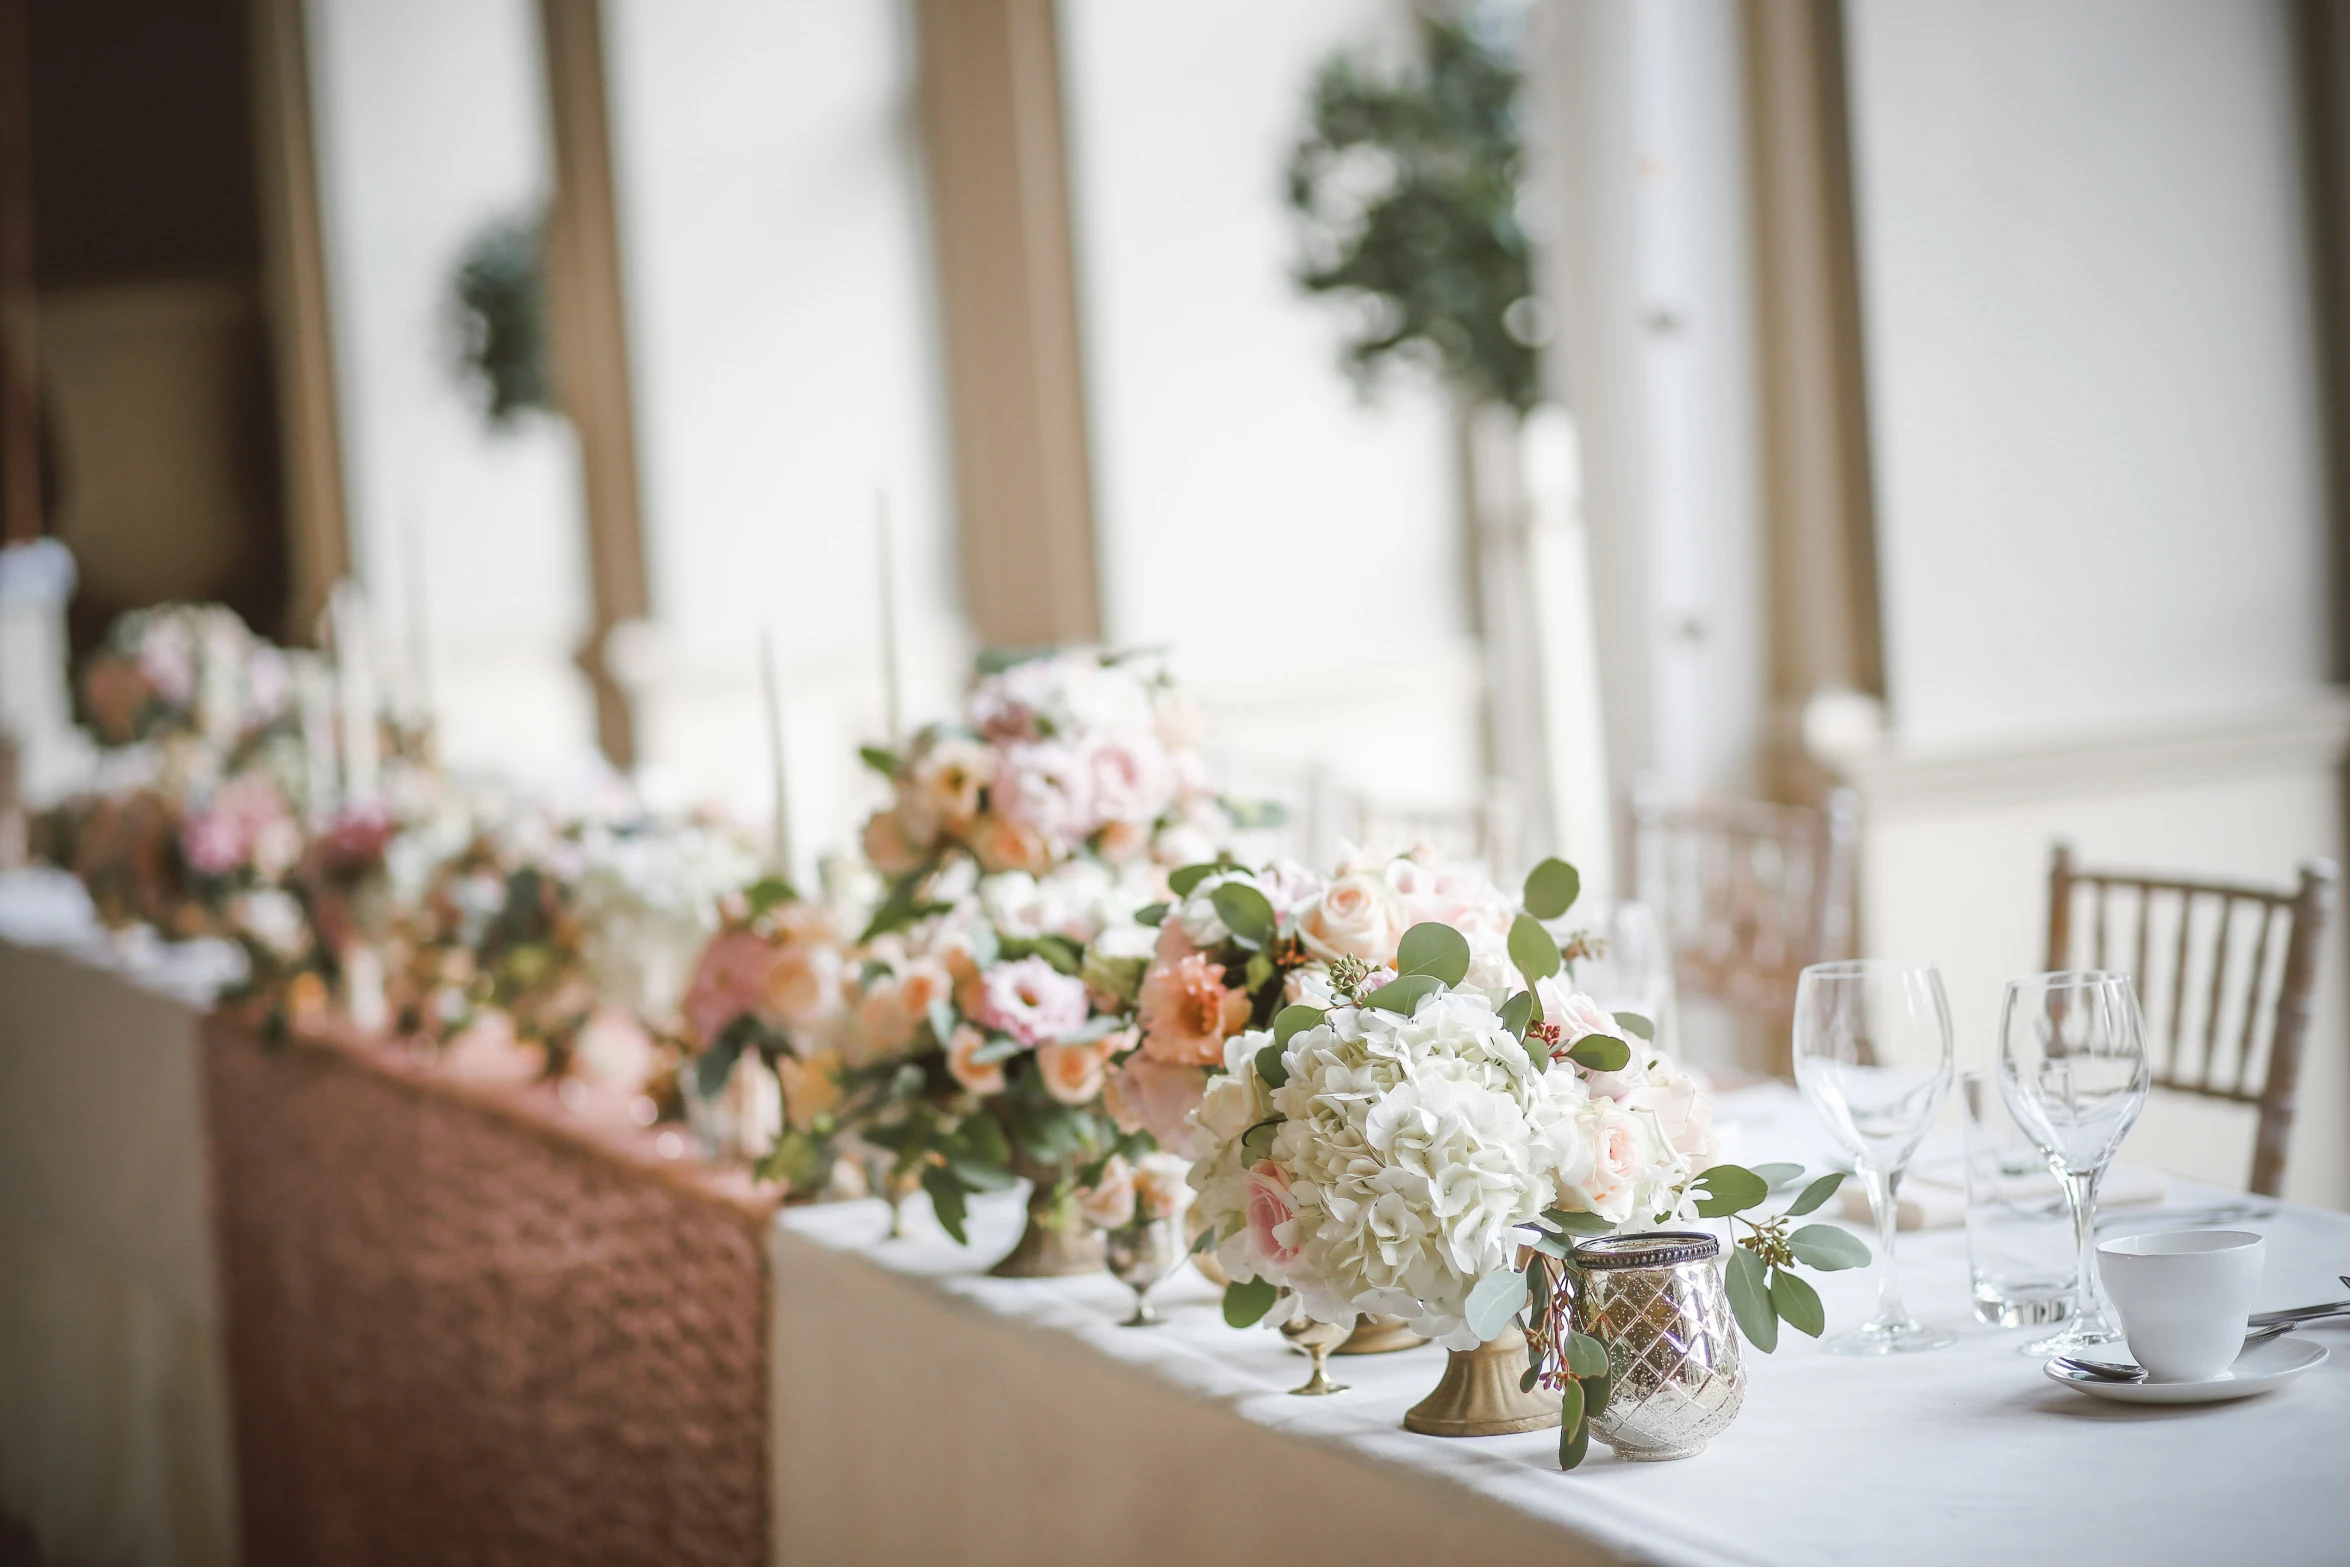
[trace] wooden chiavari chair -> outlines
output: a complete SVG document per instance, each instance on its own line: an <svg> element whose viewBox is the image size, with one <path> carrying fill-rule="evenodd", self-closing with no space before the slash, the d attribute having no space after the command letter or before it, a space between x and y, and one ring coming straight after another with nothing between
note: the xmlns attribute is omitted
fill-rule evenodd
<svg viewBox="0 0 2350 1567"><path fill-rule="evenodd" d="M2058 843L2051 852L2048 969L2129 967L2140 996L2154 1086L2257 1108L2258 1122L2249 1191L2271 1197L2280 1195L2323 936L2335 905L2339 872L2331 860L2312 860L2300 866L2297 887L2287 890L2169 876L2087 869L2075 865L2069 844ZM2087 929L2077 918L2086 903Z"/></svg>
<svg viewBox="0 0 2350 1567"><path fill-rule="evenodd" d="M1848 790L1834 790L1821 809L1742 800L1670 806L1653 779L1642 779L1634 788L1635 885L1662 925L1680 993L1711 998L1729 1009L1759 1035L1763 1066L1783 1076L1791 1072L1792 1020L1796 982L1804 966L1850 955L1854 930L1853 903L1858 833L1858 799Z"/></svg>

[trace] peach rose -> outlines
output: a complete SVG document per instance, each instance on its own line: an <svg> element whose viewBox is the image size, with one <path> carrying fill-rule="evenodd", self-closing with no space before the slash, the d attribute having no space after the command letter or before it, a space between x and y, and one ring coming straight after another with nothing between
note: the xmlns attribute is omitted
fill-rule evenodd
<svg viewBox="0 0 2350 1567"><path fill-rule="evenodd" d="M941 832L958 837L968 832L979 815L982 793L997 775L997 755L992 747L968 738L947 735L914 759L900 793L902 808L917 837L934 841Z"/></svg>
<svg viewBox="0 0 2350 1567"><path fill-rule="evenodd" d="M1202 954L1194 953L1169 966L1155 965L1142 983L1139 1005L1144 1055L1163 1063L1198 1066L1222 1064L1225 1039L1247 1026L1252 1006L1246 992L1223 984L1221 970Z"/></svg>
<svg viewBox="0 0 2350 1567"><path fill-rule="evenodd" d="M1101 1176L1094 1186L1079 1188L1076 1195L1079 1214L1100 1229L1120 1229L1135 1218L1136 1194L1133 1169L1123 1157L1113 1154L1105 1162Z"/></svg>
<svg viewBox="0 0 2350 1567"><path fill-rule="evenodd" d="M1095 1101L1103 1088L1108 1051L1102 1041L1066 1044L1049 1044L1038 1047L1035 1053L1038 1069L1047 1092L1059 1102L1072 1106L1083 1106Z"/></svg>
<svg viewBox="0 0 2350 1567"><path fill-rule="evenodd" d="M1406 923L1402 903L1385 879L1376 873L1357 871L1335 879L1316 902L1302 911L1297 930L1307 950L1327 961L1346 955L1377 965L1392 965Z"/></svg>
<svg viewBox="0 0 2350 1567"><path fill-rule="evenodd" d="M842 1059L835 1053L823 1051L804 1062L788 1056L779 1059L776 1070L783 1096L786 1119L792 1127L803 1132L812 1130L817 1117L837 1109L841 1096L838 1074Z"/></svg>
<svg viewBox="0 0 2350 1567"><path fill-rule="evenodd" d="M947 1051L948 1069L961 1086L970 1093L984 1097L1001 1093L1005 1087L1005 1075L1001 1061L978 1063L972 1057L987 1041L987 1036L970 1024L962 1024L955 1029Z"/></svg>
<svg viewBox="0 0 2350 1567"><path fill-rule="evenodd" d="M843 965L840 953L829 945L791 944L776 952L760 983L759 1004L761 1012L787 1030L810 1030L840 1012L843 1002Z"/></svg>
<svg viewBox="0 0 2350 1567"><path fill-rule="evenodd" d="M1030 827L1009 820L992 812L981 813L972 826L966 842L985 870L994 873L1016 870L1040 873L1050 866L1050 851L1043 837Z"/></svg>
<svg viewBox="0 0 2350 1567"><path fill-rule="evenodd" d="M1138 1054L1107 1073L1102 1092L1103 1107L1123 1133L1147 1132L1164 1147L1181 1148L1188 1142L1188 1118L1200 1105L1208 1080L1205 1068L1163 1063Z"/></svg>
<svg viewBox="0 0 2350 1567"><path fill-rule="evenodd" d="M924 862L926 845L919 843L912 837L902 816L896 811L878 812L869 819L863 832L863 847L867 858L882 875L894 878L912 872Z"/></svg>

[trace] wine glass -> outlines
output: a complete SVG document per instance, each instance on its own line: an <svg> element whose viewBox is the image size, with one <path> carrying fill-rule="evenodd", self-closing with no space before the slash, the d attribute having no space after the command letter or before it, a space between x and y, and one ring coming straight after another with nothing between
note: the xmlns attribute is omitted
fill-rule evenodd
<svg viewBox="0 0 2350 1567"><path fill-rule="evenodd" d="M1952 1026L1941 977L1932 963L1871 959L1811 965L1800 975L1795 1006L1793 1049L1797 1084L1850 1156L1866 1186L1877 1223L1880 1275L1879 1310L1868 1322L1823 1341L1823 1348L1836 1353L1877 1355L1943 1348L1956 1342L1956 1334L1910 1317L1899 1297L1894 1259L1898 1184L1954 1080Z"/></svg>
<svg viewBox="0 0 2350 1567"><path fill-rule="evenodd" d="M2097 1186L2116 1149L2141 1112L2150 1089L2143 1024L2131 977L2103 971L2061 971L2010 981L2006 987L2000 1021L1999 1087L2011 1114L2045 1156L2065 1187L2074 1223L2078 1254L2074 1310L2064 1330L2024 1347L2034 1356L2066 1354L2123 1338L2106 1311L2095 1265L2093 1222Z"/></svg>

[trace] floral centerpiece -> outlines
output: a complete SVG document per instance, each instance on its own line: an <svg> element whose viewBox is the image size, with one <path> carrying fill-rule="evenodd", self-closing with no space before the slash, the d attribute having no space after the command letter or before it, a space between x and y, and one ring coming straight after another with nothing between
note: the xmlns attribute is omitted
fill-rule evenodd
<svg viewBox="0 0 2350 1567"><path fill-rule="evenodd" d="M1567 1298L1546 1265L1574 1266L1569 1236L1696 1220L1753 1206L1771 1182L1719 1160L1706 1088L1653 1045L1645 1018L1609 1014L1569 987L1567 959L1548 927L1572 906L1579 880L1564 862L1546 861L1529 876L1521 908L1510 909L1472 872L1408 860L1346 870L1296 923L1301 933L1342 885L1347 948L1332 946L1329 921L1316 924L1316 943L1333 951L1319 975L1292 974L1288 985L1310 997L1283 1006L1269 1026L1230 1033L1194 1118L1200 1242L1228 1277L1225 1317L1238 1326L1264 1319L1286 1294L1292 1310L1328 1324L1350 1324L1358 1312L1398 1315L1457 1354L1518 1353L1517 1315L1538 1305L1520 1392L1555 1391L1578 1461L1589 1418L1582 1382L1606 1352L1550 1309ZM1451 918L1398 926L1415 898L1451 901ZM1772 1265L1794 1262L1783 1226L1759 1230ZM1489 1429L1524 1429L1553 1417L1521 1406ZM1266 952L1284 940L1282 925L1251 909ZM1817 1331L1799 1307L1788 1320Z"/></svg>
<svg viewBox="0 0 2350 1567"><path fill-rule="evenodd" d="M1001 1272L1087 1271L1101 1263L1084 1207L1118 1157L1131 1160L1153 1146L1147 1130L1119 1128L1101 1100L1108 1074L1137 1043L1129 1018L1156 936L1136 915L1168 895L1164 867L1210 856L1233 829L1234 815L1208 785L1193 710L1166 678L1119 659L1060 653L1018 661L979 679L956 722L926 728L902 756L873 749L866 758L891 780L892 802L867 825L865 850L892 883L863 931L849 986L841 1123L890 1160L885 1181L919 1181L948 1232L962 1239L969 1195L1027 1178L1032 1186L1029 1230Z"/></svg>

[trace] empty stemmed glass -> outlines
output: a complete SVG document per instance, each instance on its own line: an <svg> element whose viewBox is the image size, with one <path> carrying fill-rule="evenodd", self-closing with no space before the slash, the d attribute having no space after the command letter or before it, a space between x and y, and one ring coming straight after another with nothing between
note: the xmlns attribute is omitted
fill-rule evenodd
<svg viewBox="0 0 2350 1567"><path fill-rule="evenodd" d="M1876 1215L1879 1245L1880 1288L1877 1314L1867 1322L1823 1341L1823 1349L1845 1354L1886 1354L1942 1348L1957 1341L1954 1332L1921 1323L1906 1311L1899 1296L1894 1263L1898 1187L1903 1172L1934 1119L1954 1077L1951 1021L1941 978L1934 964L1871 959L1812 965L1799 976L1792 1047L1797 1084L1856 1164Z"/></svg>
<svg viewBox="0 0 2350 1567"><path fill-rule="evenodd" d="M2000 1022L1999 1084L2010 1112L2048 1160L2065 1187L2073 1216L2078 1252L2074 1310L2064 1330L2023 1347L2029 1355L2054 1355L2118 1341L2123 1336L2106 1312L2095 1266L2094 1209L2097 1186L2115 1151L2143 1108L2150 1085L2139 1004L2129 975L2096 971L2064 971L2013 980L2006 986Z"/></svg>

